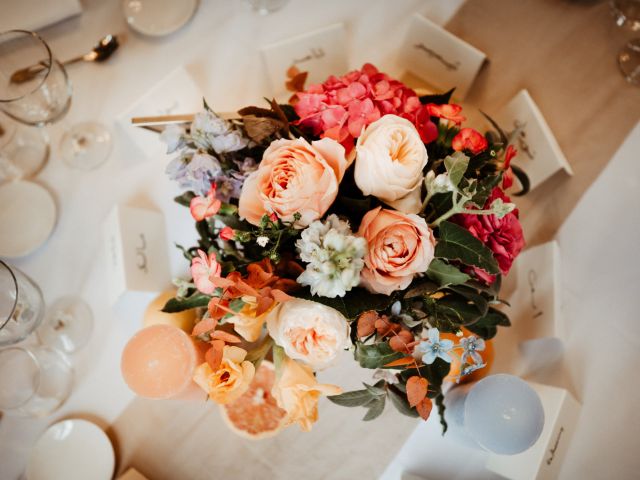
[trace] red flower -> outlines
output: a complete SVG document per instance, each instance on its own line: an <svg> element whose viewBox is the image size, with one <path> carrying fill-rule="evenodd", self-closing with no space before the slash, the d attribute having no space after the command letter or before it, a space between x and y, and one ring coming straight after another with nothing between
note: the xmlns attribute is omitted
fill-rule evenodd
<svg viewBox="0 0 640 480"><path fill-rule="evenodd" d="M467 150L475 155L485 150L489 146L486 138L473 128L462 128L452 141L452 148L457 151Z"/></svg>
<svg viewBox="0 0 640 480"><path fill-rule="evenodd" d="M458 125L459 125L466 120L466 117L460 114L462 107L458 105L452 104L444 104L440 105L434 104L427 104L426 107L429 113L432 117L442 118L453 122Z"/></svg>
<svg viewBox="0 0 640 480"><path fill-rule="evenodd" d="M471 234L483 242L493 253L502 273L506 275L509 271L513 262L525 245L522 228L518 218L518 211L517 209L498 219L496 215L482 215L464 214L453 216L453 221L467 229ZM500 188L496 187L486 201L484 208L489 209L494 200L500 198L506 203L510 202L509 198ZM474 268L475 273L488 283L493 283L494 277L479 269Z"/></svg>
<svg viewBox="0 0 640 480"><path fill-rule="evenodd" d="M438 138L438 129L434 122L431 119L431 115L427 105L419 108L416 113L414 118L407 118L413 122L417 129L424 144L428 144L434 141Z"/></svg>

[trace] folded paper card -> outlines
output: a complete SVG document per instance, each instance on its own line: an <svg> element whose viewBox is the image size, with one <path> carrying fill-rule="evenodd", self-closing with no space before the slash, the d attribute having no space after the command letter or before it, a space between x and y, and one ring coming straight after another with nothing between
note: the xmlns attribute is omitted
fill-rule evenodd
<svg viewBox="0 0 640 480"><path fill-rule="evenodd" d="M558 478L563 459L567 451L577 425L580 409L580 405L567 390L534 383L530 383L541 399L544 411L545 419L543 430L537 442L530 448L522 453L510 456L490 454L487 460L486 467L490 470L509 479L518 480L549 480Z"/></svg>
<svg viewBox="0 0 640 480"><path fill-rule="evenodd" d="M432 86L442 91L455 87L454 97L458 99L464 99L486 57L484 53L417 13L413 18L403 47L401 61L406 69Z"/></svg>
<svg viewBox="0 0 640 480"><path fill-rule="evenodd" d="M186 114L200 111L203 107L203 96L201 91L187 71L182 67L178 67L151 88L129 108L118 116L118 123L125 133L146 156L151 159L163 159L166 152L166 146L158 140L158 134L154 132L132 125L131 121L132 117L143 117L161 115Z"/></svg>
<svg viewBox="0 0 640 480"><path fill-rule="evenodd" d="M171 278L164 218L162 214L152 210L121 206L116 206L110 213L104 223L103 230L105 241L107 263L108 295L112 305L126 292L159 292L165 290L170 284Z"/></svg>
<svg viewBox="0 0 640 480"><path fill-rule="evenodd" d="M572 169L550 129L541 112L526 89L521 91L503 107L494 118L504 130L516 133L512 142L519 152L513 163L523 169L529 177L531 189L539 185L560 169L564 169L569 175L573 175Z"/></svg>
<svg viewBox="0 0 640 480"><path fill-rule="evenodd" d="M4 31L19 28L26 30L35 31L77 15L82 12L82 6L79 0L57 0L53 1L33 0L3 0L1 5L0 24L0 31Z"/></svg>
<svg viewBox="0 0 640 480"><path fill-rule="evenodd" d="M307 84L323 82L329 75L341 75L347 72L348 64L345 47L346 41L346 32L343 24L335 24L328 27L266 46L261 50L274 95L279 96L285 92L286 73L290 67L295 66L301 71L308 71Z"/></svg>
<svg viewBox="0 0 640 480"><path fill-rule="evenodd" d="M508 277L515 277L516 288L509 300L510 306L510 316L513 324L517 326L522 341L544 337L562 337L562 317L560 287L560 252L557 242L552 241L528 249L521 253Z"/></svg>

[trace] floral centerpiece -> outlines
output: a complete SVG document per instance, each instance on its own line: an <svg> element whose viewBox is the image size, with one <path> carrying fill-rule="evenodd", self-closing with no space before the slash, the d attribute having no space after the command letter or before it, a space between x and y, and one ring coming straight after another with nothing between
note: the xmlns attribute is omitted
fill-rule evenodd
<svg viewBox="0 0 640 480"><path fill-rule="evenodd" d="M365 421L379 416L388 400L403 414L428 419L434 402L443 413L443 384L462 381L486 367L487 342L510 320L498 307L501 276L507 273L524 244L518 211L505 192L521 172L509 164L516 153L499 127L485 135L465 126L460 106L450 103L451 92L419 97L416 92L368 64L364 68L304 89L299 74L289 83L299 88L287 106L271 101L268 108L248 107L240 110L236 119L224 120L206 105L187 129L171 125L161 134L169 153L176 153L166 172L186 191L175 200L189 208L199 235L198 245L181 249L191 266L191 280L178 280L179 294L165 305L165 312L207 308L191 335L209 345L205 361L194 373L194 379L216 403L230 405L249 390L258 365L267 357L275 361L275 382L271 394L287 424L296 423L307 431L318 418L317 402L323 394L339 405L366 407ZM314 373L331 367L343 350L350 350L362 369L372 369L375 383L357 391L343 392L340 386L319 383Z"/></svg>

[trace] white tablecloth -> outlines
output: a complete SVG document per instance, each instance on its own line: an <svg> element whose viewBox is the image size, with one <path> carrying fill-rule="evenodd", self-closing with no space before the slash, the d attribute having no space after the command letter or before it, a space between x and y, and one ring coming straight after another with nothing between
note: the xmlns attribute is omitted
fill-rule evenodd
<svg viewBox="0 0 640 480"><path fill-rule="evenodd" d="M95 316L94 333L89 345L72 357L76 372L76 385L66 405L52 416L38 420L17 419L6 416L0 421L0 480L13 479L20 475L30 447L45 426L63 417L83 416L105 426L114 420L132 398L119 373L119 356L125 342L139 328L143 310L151 297L144 295L128 298L112 310L107 301L102 250L101 225L109 210L118 203L157 209L165 213L170 242L190 241L194 237L193 225L184 209L171 201L178 189L164 176L166 158L147 160L135 146L115 125L114 118L176 66L184 65L197 82L210 104L220 111L229 111L258 101L270 92L259 51L260 46L337 22L346 23L349 42L347 48L350 65L355 68L368 61L393 74L401 73L396 60L396 53L404 38L411 14L421 12L441 24L451 17L463 0L397 0L392 3L384 0L333 1L293 0L282 10L267 17L257 16L242 0L203 0L196 15L185 28L165 38L155 39L141 36L128 30L120 9L120 0L83 2L83 14L41 32L58 58L67 59L92 47L99 38L108 33L127 33L128 39L113 58L103 65L76 65L68 69L74 88L73 105L66 119L49 129L53 142L57 142L65 126L80 120L99 120L112 127L115 145L108 162L93 172L72 170L63 165L55 150L46 168L36 179L54 193L59 211L58 222L51 238L37 252L13 263L37 281L49 303L64 294L79 294L91 305ZM187 266L178 251L171 248L171 266L173 275L185 274Z"/></svg>

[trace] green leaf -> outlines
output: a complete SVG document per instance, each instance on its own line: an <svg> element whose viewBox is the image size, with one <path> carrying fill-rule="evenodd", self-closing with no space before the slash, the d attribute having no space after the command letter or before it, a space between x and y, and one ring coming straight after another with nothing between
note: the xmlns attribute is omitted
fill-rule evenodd
<svg viewBox="0 0 640 480"><path fill-rule="evenodd" d="M190 203L192 199L196 196L194 192L188 191L179 196L175 197L174 201L179 204L186 207L190 207Z"/></svg>
<svg viewBox="0 0 640 480"><path fill-rule="evenodd" d="M520 183L522 187L522 191L512 194L515 196L520 196L524 195L528 193L530 189L530 181L528 176L525 171L517 166L512 164L511 168L514 174Z"/></svg>
<svg viewBox="0 0 640 480"><path fill-rule="evenodd" d="M449 373L451 365L440 358L437 358L431 365L423 365L418 369L412 368L402 371L400 375L405 383L410 377L418 374L426 378L429 383L429 389L428 394L429 398L433 398L439 394L443 380Z"/></svg>
<svg viewBox="0 0 640 480"><path fill-rule="evenodd" d="M442 426L442 435L444 435L448 429L448 425L445 418L445 410L446 410L444 402L444 395L441 394L435 397L435 402L438 408L438 413L440 418L440 422Z"/></svg>
<svg viewBox="0 0 640 480"><path fill-rule="evenodd" d="M338 395L328 396L327 398L332 402L338 405L346 407L353 407L364 406L372 400L377 397L373 395L368 390L364 389L362 390L358 390L346 392Z"/></svg>
<svg viewBox="0 0 640 480"><path fill-rule="evenodd" d="M220 221L226 225L236 230L251 230L252 226L246 222L240 220L239 217L232 215L215 215L214 218Z"/></svg>
<svg viewBox="0 0 640 480"><path fill-rule="evenodd" d="M486 118L497 132L500 138L500 140L505 148L508 143L508 138L506 134L503 130L497 123L496 121L483 111L480 111L482 115Z"/></svg>
<svg viewBox="0 0 640 480"><path fill-rule="evenodd" d="M355 287L344 297L330 298L312 295L309 289L305 288L295 292L294 296L320 303L333 308L337 310L341 313L349 320L354 320L362 313L366 311L373 310L379 311L387 308L395 301L395 297L385 295L373 294L362 288Z"/></svg>
<svg viewBox="0 0 640 480"><path fill-rule="evenodd" d="M462 227L450 222L445 221L439 224L439 235L438 242L435 249L435 256L437 257L460 261L466 265L475 266L484 270L490 274L496 274L500 273L499 267L491 251L478 239L473 236L469 231Z"/></svg>
<svg viewBox="0 0 640 480"><path fill-rule="evenodd" d="M415 418L419 417L419 415L415 408L410 407L405 393L399 392L394 388L389 388L389 398L391 399L392 403L401 414L411 417Z"/></svg>
<svg viewBox="0 0 640 480"><path fill-rule="evenodd" d="M444 162L445 167L449 175L449 178L452 184L457 187L467 170L469 163L469 157L461 152L455 152L451 155L445 157Z"/></svg>
<svg viewBox="0 0 640 480"><path fill-rule="evenodd" d="M471 201L480 208L483 208L485 204L487 199L493 190L498 184L501 178L501 175L492 175L484 178L478 181L476 192L472 198Z"/></svg>
<svg viewBox="0 0 640 480"><path fill-rule="evenodd" d="M497 333L497 326L510 326L511 324L507 315L500 311L490 306L488 313L484 316L480 318L475 322L466 326L466 328L484 339L492 339Z"/></svg>
<svg viewBox="0 0 640 480"><path fill-rule="evenodd" d="M482 316L486 315L488 311L488 300L479 293L479 291L471 287L465 285L449 286L448 289L460 295L473 304L480 314Z"/></svg>
<svg viewBox="0 0 640 480"><path fill-rule="evenodd" d="M363 418L363 421L370 421L376 418L381 415L384 409L385 405L385 396L380 396L365 406L369 407L367 412Z"/></svg>
<svg viewBox="0 0 640 480"><path fill-rule="evenodd" d="M447 263L441 259L434 258L430 264L426 273L428 277L437 282L442 287L450 285L454 285L463 284L472 278L470 276L462 272L457 268Z"/></svg>
<svg viewBox="0 0 640 480"><path fill-rule="evenodd" d="M356 343L356 348L354 356L359 363L361 367L372 369L380 368L387 364L404 356L402 353L393 351L387 342L383 342L370 345L366 345L361 343Z"/></svg>
<svg viewBox="0 0 640 480"><path fill-rule="evenodd" d="M173 298L168 301L163 308L162 311L166 313L175 313L194 308L207 306L211 297L200 293L195 293L195 294L183 299Z"/></svg>
<svg viewBox="0 0 640 480"><path fill-rule="evenodd" d="M386 390L382 387L384 387L385 381L381 380L372 386L365 383L363 383L363 384L368 391L374 396L382 396L386 395Z"/></svg>

